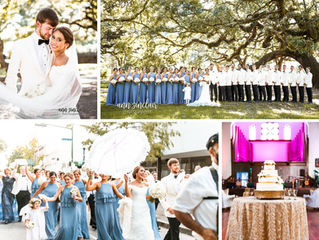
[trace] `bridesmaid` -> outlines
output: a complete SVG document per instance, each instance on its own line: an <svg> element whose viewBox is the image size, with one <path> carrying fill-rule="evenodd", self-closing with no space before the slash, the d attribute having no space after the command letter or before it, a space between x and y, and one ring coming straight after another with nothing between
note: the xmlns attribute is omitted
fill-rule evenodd
<svg viewBox="0 0 319 240"><path fill-rule="evenodd" d="M114 82L117 77L118 69L116 68L113 69L113 74L110 76L109 81L110 82L108 86L107 98L106 101L105 105L113 105L115 102L116 85L116 82Z"/></svg>
<svg viewBox="0 0 319 240"><path fill-rule="evenodd" d="M45 217L46 227L45 225L46 233L47 235L49 240L54 239L55 239L56 232L56 228L58 216L58 202L56 201L51 201L47 203L49 203L49 207L48 211L45 212ZM39 194L41 193L45 195L50 198L54 196L57 192L60 186L56 181L57 177L56 173L54 172L50 172L49 177L49 182L44 182L31 198L34 198Z"/></svg>
<svg viewBox="0 0 319 240"><path fill-rule="evenodd" d="M3 184L2 195L1 193L2 203L2 210L4 223L7 224L12 222L15 220L14 211L14 206L16 202L15 200L15 196L10 192L12 191L15 180L16 179L11 176L11 170L7 167L4 171L5 176L0 175L0 179L2 179Z"/></svg>
<svg viewBox="0 0 319 240"><path fill-rule="evenodd" d="M84 239L88 239L90 238L88 225L87 220L87 215L86 196L86 189L85 185L88 183L84 180L81 180L81 172L80 170L76 170L73 172L75 180L74 184L79 190L83 201L78 203L79 208L80 212L80 218L81 232L82 236Z"/></svg>
<svg viewBox="0 0 319 240"><path fill-rule="evenodd" d="M156 104L160 104L162 103L161 92L161 69L159 68L157 68L156 80L155 85L155 102Z"/></svg>
<svg viewBox="0 0 319 240"><path fill-rule="evenodd" d="M198 68L198 72L195 76L195 77L197 80L195 90L195 100L198 100L200 96L201 92L201 89L200 82L202 82L203 78L202 71L201 73L201 68Z"/></svg>
<svg viewBox="0 0 319 240"><path fill-rule="evenodd" d="M117 211L117 210L119 207L119 201L121 198L117 196L115 196L115 200L116 199L113 204L115 217L115 223L116 225L115 229L117 229L121 230L120 234L117 235L122 235L122 230L120 224L120 220L119 215ZM122 196L125 196L125 190L123 184L123 180L120 179L122 178L116 178L114 182L115 185L119 192Z"/></svg>
<svg viewBox="0 0 319 240"><path fill-rule="evenodd" d="M124 85L125 75L123 71L123 68L119 68L119 74L116 79L116 97L115 104L121 104L123 103L124 93Z"/></svg>
<svg viewBox="0 0 319 240"><path fill-rule="evenodd" d="M166 90L167 90L166 95L166 104L173 104L173 68L171 67L170 66L169 71L167 78L168 78Z"/></svg>
<svg viewBox="0 0 319 240"><path fill-rule="evenodd" d="M179 102L178 95L178 89L179 75L178 70L176 67L175 70L173 77L174 78L173 87L173 103L176 104Z"/></svg>
<svg viewBox="0 0 319 240"><path fill-rule="evenodd" d="M195 67L193 67L192 66L190 75L191 87L191 101L189 102L194 102L195 100L196 84L195 80L196 81L197 81L195 77L196 73L195 71Z"/></svg>
<svg viewBox="0 0 319 240"><path fill-rule="evenodd" d="M147 103L154 103L155 99L154 92L155 94L155 77L154 68L152 65L150 68L150 71L147 76L148 80L149 84L148 82L147 97Z"/></svg>
<svg viewBox="0 0 319 240"><path fill-rule="evenodd" d="M124 240L124 239L121 233L121 229L117 227L114 216L115 215L114 210L114 203L116 200L115 195L119 197L119 198L123 198L123 195L119 193L119 192L115 185L108 182L108 176L104 174L100 174L101 181L93 184L92 181L93 178L92 173L88 172L89 180L86 186L86 191L96 191L95 202L96 200L95 214L96 212L96 220L98 235L98 239L109 240Z"/></svg>
<svg viewBox="0 0 319 240"><path fill-rule="evenodd" d="M185 75L185 69L186 68L182 67L180 69L179 77L180 81L178 85L178 103L184 103L184 94L183 90L185 81L184 77Z"/></svg>
<svg viewBox="0 0 319 240"><path fill-rule="evenodd" d="M133 78L132 79L131 67L128 67L127 72L125 76L124 90L123 103L125 104L129 104L131 87L131 82Z"/></svg>
<svg viewBox="0 0 319 240"><path fill-rule="evenodd" d="M137 67L135 67L135 72L133 78L133 80L131 84L131 94L130 92L131 98L130 103L133 104L134 104L138 103L138 99L139 85L140 79L139 68Z"/></svg>
<svg viewBox="0 0 319 240"><path fill-rule="evenodd" d="M83 238L81 231L81 218L80 220L81 215L79 210L78 203L83 201L80 193L78 188L72 184L74 177L72 173L66 173L64 178L66 185L59 188L56 194L52 198L48 198L48 201L56 201L59 196L61 200L61 205L60 222L58 231L55 240L82 240Z"/></svg>
<svg viewBox="0 0 319 240"><path fill-rule="evenodd" d="M35 169L34 170L35 177L28 171L28 167L26 166L25 168L27 177L28 177L31 182L32 182L31 187L31 199L32 197L39 188L40 188L39 179L41 176L41 174L42 170L37 168Z"/></svg>
<svg viewBox="0 0 319 240"><path fill-rule="evenodd" d="M146 102L147 92L147 76L146 69L144 66L142 69L142 72L140 76L140 88L139 101L140 103L144 103Z"/></svg>
<svg viewBox="0 0 319 240"><path fill-rule="evenodd" d="M165 66L162 71L161 80L161 90L162 104L166 104L167 102L167 84L168 76L167 69Z"/></svg>

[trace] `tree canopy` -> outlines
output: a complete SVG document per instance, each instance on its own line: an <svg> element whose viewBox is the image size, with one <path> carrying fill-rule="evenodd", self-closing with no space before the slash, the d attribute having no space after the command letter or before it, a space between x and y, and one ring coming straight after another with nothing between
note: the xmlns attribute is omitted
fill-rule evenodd
<svg viewBox="0 0 319 240"><path fill-rule="evenodd" d="M193 65L198 66L205 61L212 61L218 64L234 62L263 64L272 60L279 64L288 58L293 58L304 66L311 66L315 77L315 85L319 84L319 65L315 58L318 54L319 23L318 0L312 0L218 0L214 1L196 0L177 0L173 1L165 0L105 0L102 6L101 41L102 53L105 59L110 59L109 65L125 66L130 65L144 66L155 65L159 66L168 65Z"/></svg>

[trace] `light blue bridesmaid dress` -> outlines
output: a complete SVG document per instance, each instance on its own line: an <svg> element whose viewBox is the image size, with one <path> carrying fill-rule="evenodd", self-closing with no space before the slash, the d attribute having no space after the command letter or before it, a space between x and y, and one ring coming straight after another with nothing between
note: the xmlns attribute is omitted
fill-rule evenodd
<svg viewBox="0 0 319 240"><path fill-rule="evenodd" d="M161 92L162 104L167 104L167 81L165 82L161 82ZM163 78L167 78L168 76L167 72L166 74L164 74Z"/></svg>
<svg viewBox="0 0 319 240"><path fill-rule="evenodd" d="M73 186L69 187L65 187L61 194L61 203L60 222L58 231L55 240L76 240L80 237L83 237L81 233L81 226L80 221L81 223L80 217L79 202L74 200L70 192L72 190Z"/></svg>
<svg viewBox="0 0 319 240"><path fill-rule="evenodd" d="M184 83L179 82L178 85L178 90L179 102L180 104L184 103L184 94L183 90L184 86ZM181 74L181 78L183 78L185 76L185 72L182 72Z"/></svg>
<svg viewBox="0 0 319 240"><path fill-rule="evenodd" d="M154 81L149 83L148 82L147 97L147 102L150 103L154 103L155 99L155 73L153 72L152 71L149 75L149 79L152 78L154 78Z"/></svg>
<svg viewBox="0 0 319 240"><path fill-rule="evenodd" d="M191 86L190 84L191 88L191 101L189 102L194 102L195 100L196 85L196 83L194 83L191 81ZM195 73L191 73L191 79L192 81L193 77L194 79L196 74Z"/></svg>
<svg viewBox="0 0 319 240"><path fill-rule="evenodd" d="M168 80L166 87L166 104L173 104L173 83L172 83L169 81ZM173 79L173 73L170 77L170 79Z"/></svg>
<svg viewBox="0 0 319 240"><path fill-rule="evenodd" d="M1 223L3 220L3 213L2 210L3 212L2 207L2 197L0 197L0 221ZM2 191L3 185L2 181L0 181L0 196L2 195Z"/></svg>
<svg viewBox="0 0 319 240"><path fill-rule="evenodd" d="M178 87L179 83L177 82L173 82L173 103L176 104L179 102ZM177 76L180 74L174 74L174 79L176 78L180 78Z"/></svg>
<svg viewBox="0 0 319 240"><path fill-rule="evenodd" d="M49 202L48 203L49 207L48 211L45 212L45 221L46 223L45 228L48 239L55 239L56 232L56 228L58 216L58 202L56 201L51 201ZM57 184L54 184L48 183L47 187L42 191L42 194L46 195L48 197L52 197L55 195L59 188Z"/></svg>
<svg viewBox="0 0 319 240"><path fill-rule="evenodd" d="M87 210L86 201L86 188L84 183L82 182L84 181L75 181L74 185L79 189L82 198L82 202L78 202L79 207L80 211L80 217L81 233L84 239L88 239L90 238L88 225L87 220L87 213L86 208Z"/></svg>
<svg viewBox="0 0 319 240"><path fill-rule="evenodd" d="M124 93L123 102L124 104L128 104L130 99L130 95L131 81L125 81L124 84ZM132 76L132 74L130 73L128 73L127 78L130 76ZM125 80L127 80L126 78Z"/></svg>
<svg viewBox="0 0 319 240"><path fill-rule="evenodd" d="M201 87L199 82L198 81L196 82L195 91L195 100L198 100L200 96L201 92ZM198 74L197 80L199 80L202 76L203 78L203 75L202 74Z"/></svg>
<svg viewBox="0 0 319 240"><path fill-rule="evenodd" d="M190 83L190 77L191 76L187 75L185 77L185 83L184 85L183 84L183 88L184 90L184 86L185 88L187 86L185 85L187 83ZM183 90L183 92L183 99L185 95L185 94ZM182 101L185 103L185 100Z"/></svg>
<svg viewBox="0 0 319 240"><path fill-rule="evenodd" d="M115 224L116 227L114 228L117 236L122 236L122 230L120 224L120 220L119 215L117 211L117 210L119 206L119 202L120 198L119 197L115 195L115 201L113 203L114 210ZM124 182L118 189L119 192L124 196L125 196L125 190L123 184L124 186ZM119 181L116 181L116 185L119 184Z"/></svg>
<svg viewBox="0 0 319 240"><path fill-rule="evenodd" d="M18 221L19 219L17 208L17 203L15 195L11 193L15 179L13 178L8 178L4 176L2 179L3 185L1 193L1 200L3 219L4 221L13 222Z"/></svg>
<svg viewBox="0 0 319 240"><path fill-rule="evenodd" d="M114 85L110 83L109 82L108 88L107 97L105 105L114 105L115 101L116 88L116 84ZM112 79L112 80L115 79L116 79L117 75L115 75Z"/></svg>
<svg viewBox="0 0 319 240"><path fill-rule="evenodd" d="M155 86L155 102L156 104L160 104L162 103L161 98L162 100L161 95L161 83L159 84L156 83ZM161 75L159 74L158 74L156 79L161 79Z"/></svg>
<svg viewBox="0 0 319 240"><path fill-rule="evenodd" d="M116 85L116 95L115 104L121 104L123 103L124 93L124 82L117 82ZM120 77L121 79L121 77L125 78L125 74L121 74Z"/></svg>
<svg viewBox="0 0 319 240"><path fill-rule="evenodd" d="M131 86L130 98L131 97L130 103L134 104L138 103L138 97L139 87L139 83L136 83L132 81ZM133 77L133 80L137 78L138 79L140 78L140 74L139 73L135 73Z"/></svg>
<svg viewBox="0 0 319 240"><path fill-rule="evenodd" d="M38 183L38 178L35 178L31 185L31 199L32 197L35 193L40 187L40 185Z"/></svg>
<svg viewBox="0 0 319 240"><path fill-rule="evenodd" d="M148 199L147 202L147 203L149 207L150 211L151 219L152 223L152 227L154 234L154 236L155 240L161 240L161 237L158 229L157 222L156 211L155 206L155 202L151 203ZM147 191L147 195L149 195L149 188Z"/></svg>
<svg viewBox="0 0 319 240"><path fill-rule="evenodd" d="M145 72L142 77L142 80L140 84L139 98L139 102L141 103L145 103L146 102L147 92L147 84L143 82L143 79L147 78L147 74Z"/></svg>
<svg viewBox="0 0 319 240"><path fill-rule="evenodd" d="M101 187L96 193L95 200L96 198L96 205L95 209L97 229L98 235L98 240L124 240L122 235L118 235L119 231L116 231L116 223L114 209L114 203L116 199L111 185L107 183L108 184L101 183Z"/></svg>

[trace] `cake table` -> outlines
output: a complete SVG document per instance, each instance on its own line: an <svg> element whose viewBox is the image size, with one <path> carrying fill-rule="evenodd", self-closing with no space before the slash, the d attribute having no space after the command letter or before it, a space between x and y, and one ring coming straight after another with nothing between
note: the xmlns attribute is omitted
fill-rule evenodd
<svg viewBox="0 0 319 240"><path fill-rule="evenodd" d="M260 200L254 197L242 197L234 199L230 212L228 224L227 228L226 240L309 240L307 214L305 200L299 197L295 198L294 197L277 200Z"/></svg>

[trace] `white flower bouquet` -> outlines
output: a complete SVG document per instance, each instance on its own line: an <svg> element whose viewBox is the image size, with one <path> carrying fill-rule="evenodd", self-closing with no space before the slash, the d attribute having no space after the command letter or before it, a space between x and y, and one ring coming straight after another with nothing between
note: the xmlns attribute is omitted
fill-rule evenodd
<svg viewBox="0 0 319 240"><path fill-rule="evenodd" d="M159 181L157 182L152 185L151 186L149 190L149 193L151 197L149 200L150 202L154 202L156 198L161 199L162 199L166 196L166 192L163 184Z"/></svg>
<svg viewBox="0 0 319 240"><path fill-rule="evenodd" d="M114 79L112 79L111 82L111 84L115 85L116 84L116 80Z"/></svg>
<svg viewBox="0 0 319 240"><path fill-rule="evenodd" d="M72 197L72 198L76 196L77 196L77 189L74 187L73 187L70 192L70 193Z"/></svg>
<svg viewBox="0 0 319 240"><path fill-rule="evenodd" d="M143 79L143 82L146 83L150 80L146 77L146 78Z"/></svg>
<svg viewBox="0 0 319 240"><path fill-rule="evenodd" d="M26 221L25 224L24 224L27 229L31 229L35 227L35 223L32 221Z"/></svg>
<svg viewBox="0 0 319 240"><path fill-rule="evenodd" d="M127 79L127 81L132 81L133 80L132 76L128 76Z"/></svg>
<svg viewBox="0 0 319 240"><path fill-rule="evenodd" d="M181 77L180 80L181 83L184 83L185 82L185 78L183 77Z"/></svg>
<svg viewBox="0 0 319 240"><path fill-rule="evenodd" d="M203 77L199 77L199 81L203 81Z"/></svg>
<svg viewBox="0 0 319 240"><path fill-rule="evenodd" d="M156 79L156 82L154 83L159 84L161 83L161 79Z"/></svg>
<svg viewBox="0 0 319 240"><path fill-rule="evenodd" d="M179 82L179 77L175 77L174 80L174 82L177 82L175 83Z"/></svg>
<svg viewBox="0 0 319 240"><path fill-rule="evenodd" d="M123 76L121 77L117 80L121 83L123 83L125 79Z"/></svg>
<svg viewBox="0 0 319 240"><path fill-rule="evenodd" d="M162 80L163 82L167 82L168 80L165 76Z"/></svg>
<svg viewBox="0 0 319 240"><path fill-rule="evenodd" d="M198 80L194 77L191 81L191 82L196 83L197 81Z"/></svg>
<svg viewBox="0 0 319 240"><path fill-rule="evenodd" d="M149 80L149 82L154 82L154 77L151 77L147 80Z"/></svg>
<svg viewBox="0 0 319 240"><path fill-rule="evenodd" d="M45 85L45 84L38 83L34 88L28 90L25 94L26 97L31 98L32 98L43 95L46 91L47 89Z"/></svg>
<svg viewBox="0 0 319 240"><path fill-rule="evenodd" d="M139 83L140 81L140 79L139 78L135 78L134 81L135 83Z"/></svg>

